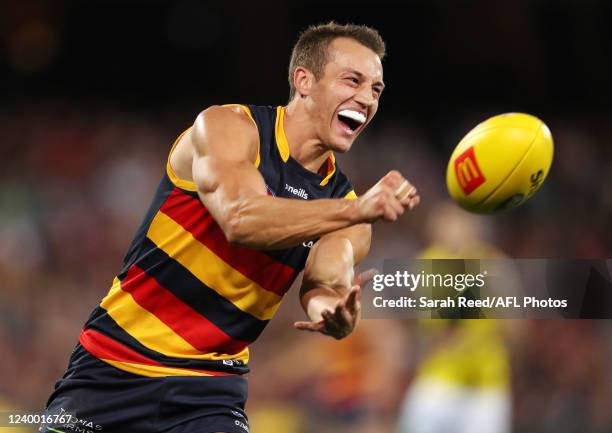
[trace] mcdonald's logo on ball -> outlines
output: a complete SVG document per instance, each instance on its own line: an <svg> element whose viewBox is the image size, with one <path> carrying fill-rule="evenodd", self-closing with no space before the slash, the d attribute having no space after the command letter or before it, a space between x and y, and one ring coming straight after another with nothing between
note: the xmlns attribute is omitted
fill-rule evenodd
<svg viewBox="0 0 612 433"><path fill-rule="evenodd" d="M490 118L476 126L461 140L452 153L448 164L446 178L448 191L452 199L468 211L479 213L490 213L510 209L523 203L539 189L549 172L553 157L553 140L549 128L539 119L531 115L522 113L507 113Z"/></svg>
<svg viewBox="0 0 612 433"><path fill-rule="evenodd" d="M466 196L472 192L485 182L485 179L478 165L474 152L474 148L471 147L455 159L455 172L459 185Z"/></svg>

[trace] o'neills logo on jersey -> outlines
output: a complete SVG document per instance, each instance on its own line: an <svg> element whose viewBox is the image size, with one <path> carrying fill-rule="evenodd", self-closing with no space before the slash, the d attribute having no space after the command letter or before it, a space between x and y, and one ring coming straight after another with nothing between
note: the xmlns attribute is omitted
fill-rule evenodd
<svg viewBox="0 0 612 433"><path fill-rule="evenodd" d="M306 200L308 199L308 195L303 187L298 189L287 184L286 183L285 188L285 189L290 192L290 193L299 197Z"/></svg>
<svg viewBox="0 0 612 433"><path fill-rule="evenodd" d="M465 194L468 195L485 182L486 180L479 167L476 159L473 146L471 147L455 159L454 166L456 175L459 185Z"/></svg>

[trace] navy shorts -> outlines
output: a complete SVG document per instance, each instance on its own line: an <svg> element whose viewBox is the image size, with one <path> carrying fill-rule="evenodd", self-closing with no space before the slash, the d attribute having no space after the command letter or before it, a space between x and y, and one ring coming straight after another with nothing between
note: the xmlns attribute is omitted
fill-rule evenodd
<svg viewBox="0 0 612 433"><path fill-rule="evenodd" d="M248 433L248 420L244 410L247 397L247 379L242 376L193 377L189 376L151 377L138 376L115 368L93 357L79 343L72 355L67 372L55 386L55 390L49 399L45 412L46 418L60 421L41 426L40 432L52 433ZM61 414L71 414L62 418Z"/></svg>

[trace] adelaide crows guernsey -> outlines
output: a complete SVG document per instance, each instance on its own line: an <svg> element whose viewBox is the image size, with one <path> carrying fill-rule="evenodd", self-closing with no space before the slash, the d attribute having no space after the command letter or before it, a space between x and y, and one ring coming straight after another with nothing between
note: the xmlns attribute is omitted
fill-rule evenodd
<svg viewBox="0 0 612 433"><path fill-rule="evenodd" d="M304 266L310 249L308 243L282 250L262 251L229 244L219 226L198 197L195 184L177 176L168 161L166 171L143 222L130 246L120 273L116 277L109 292L89 318L80 336L81 345L99 359L120 369L143 376L227 375L248 373L249 345L258 337L279 306L282 298ZM311 200L325 198L356 198L351 184L340 171L332 154L326 163L325 176L308 171L290 156L288 143L283 128L284 107L240 106L256 125L259 132L259 148L255 164L264 179L269 195L299 200Z"/></svg>

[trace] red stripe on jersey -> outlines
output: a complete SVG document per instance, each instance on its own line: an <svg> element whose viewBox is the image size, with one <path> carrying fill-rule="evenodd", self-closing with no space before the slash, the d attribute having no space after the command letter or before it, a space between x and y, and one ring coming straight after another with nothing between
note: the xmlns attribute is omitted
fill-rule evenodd
<svg viewBox="0 0 612 433"><path fill-rule="evenodd" d="M298 273L295 269L279 262L259 251L230 244L219 226L199 199L193 197L175 188L169 196L160 210L175 221L218 256L232 267L263 288L281 296L285 294Z"/></svg>
<svg viewBox="0 0 612 433"><path fill-rule="evenodd" d="M147 365L159 367L163 367L181 370L198 372L216 376L229 376L234 374L204 370L188 369L177 367L173 367L161 364L132 350L110 338L92 329L83 329L78 341L86 350L98 359Z"/></svg>
<svg viewBox="0 0 612 433"><path fill-rule="evenodd" d="M160 366L162 365L134 351L106 336L92 329L84 329L80 336L79 341L91 354L100 359L105 359L142 364L149 365Z"/></svg>
<svg viewBox="0 0 612 433"><path fill-rule="evenodd" d="M199 313L183 302L172 293L159 284L157 280L151 277L134 264L128 271L127 275L121 283L121 288L130 294L139 305L157 317L181 337L198 350L205 353L218 352L229 354L236 354L245 348L248 343L244 341L235 340Z"/></svg>

